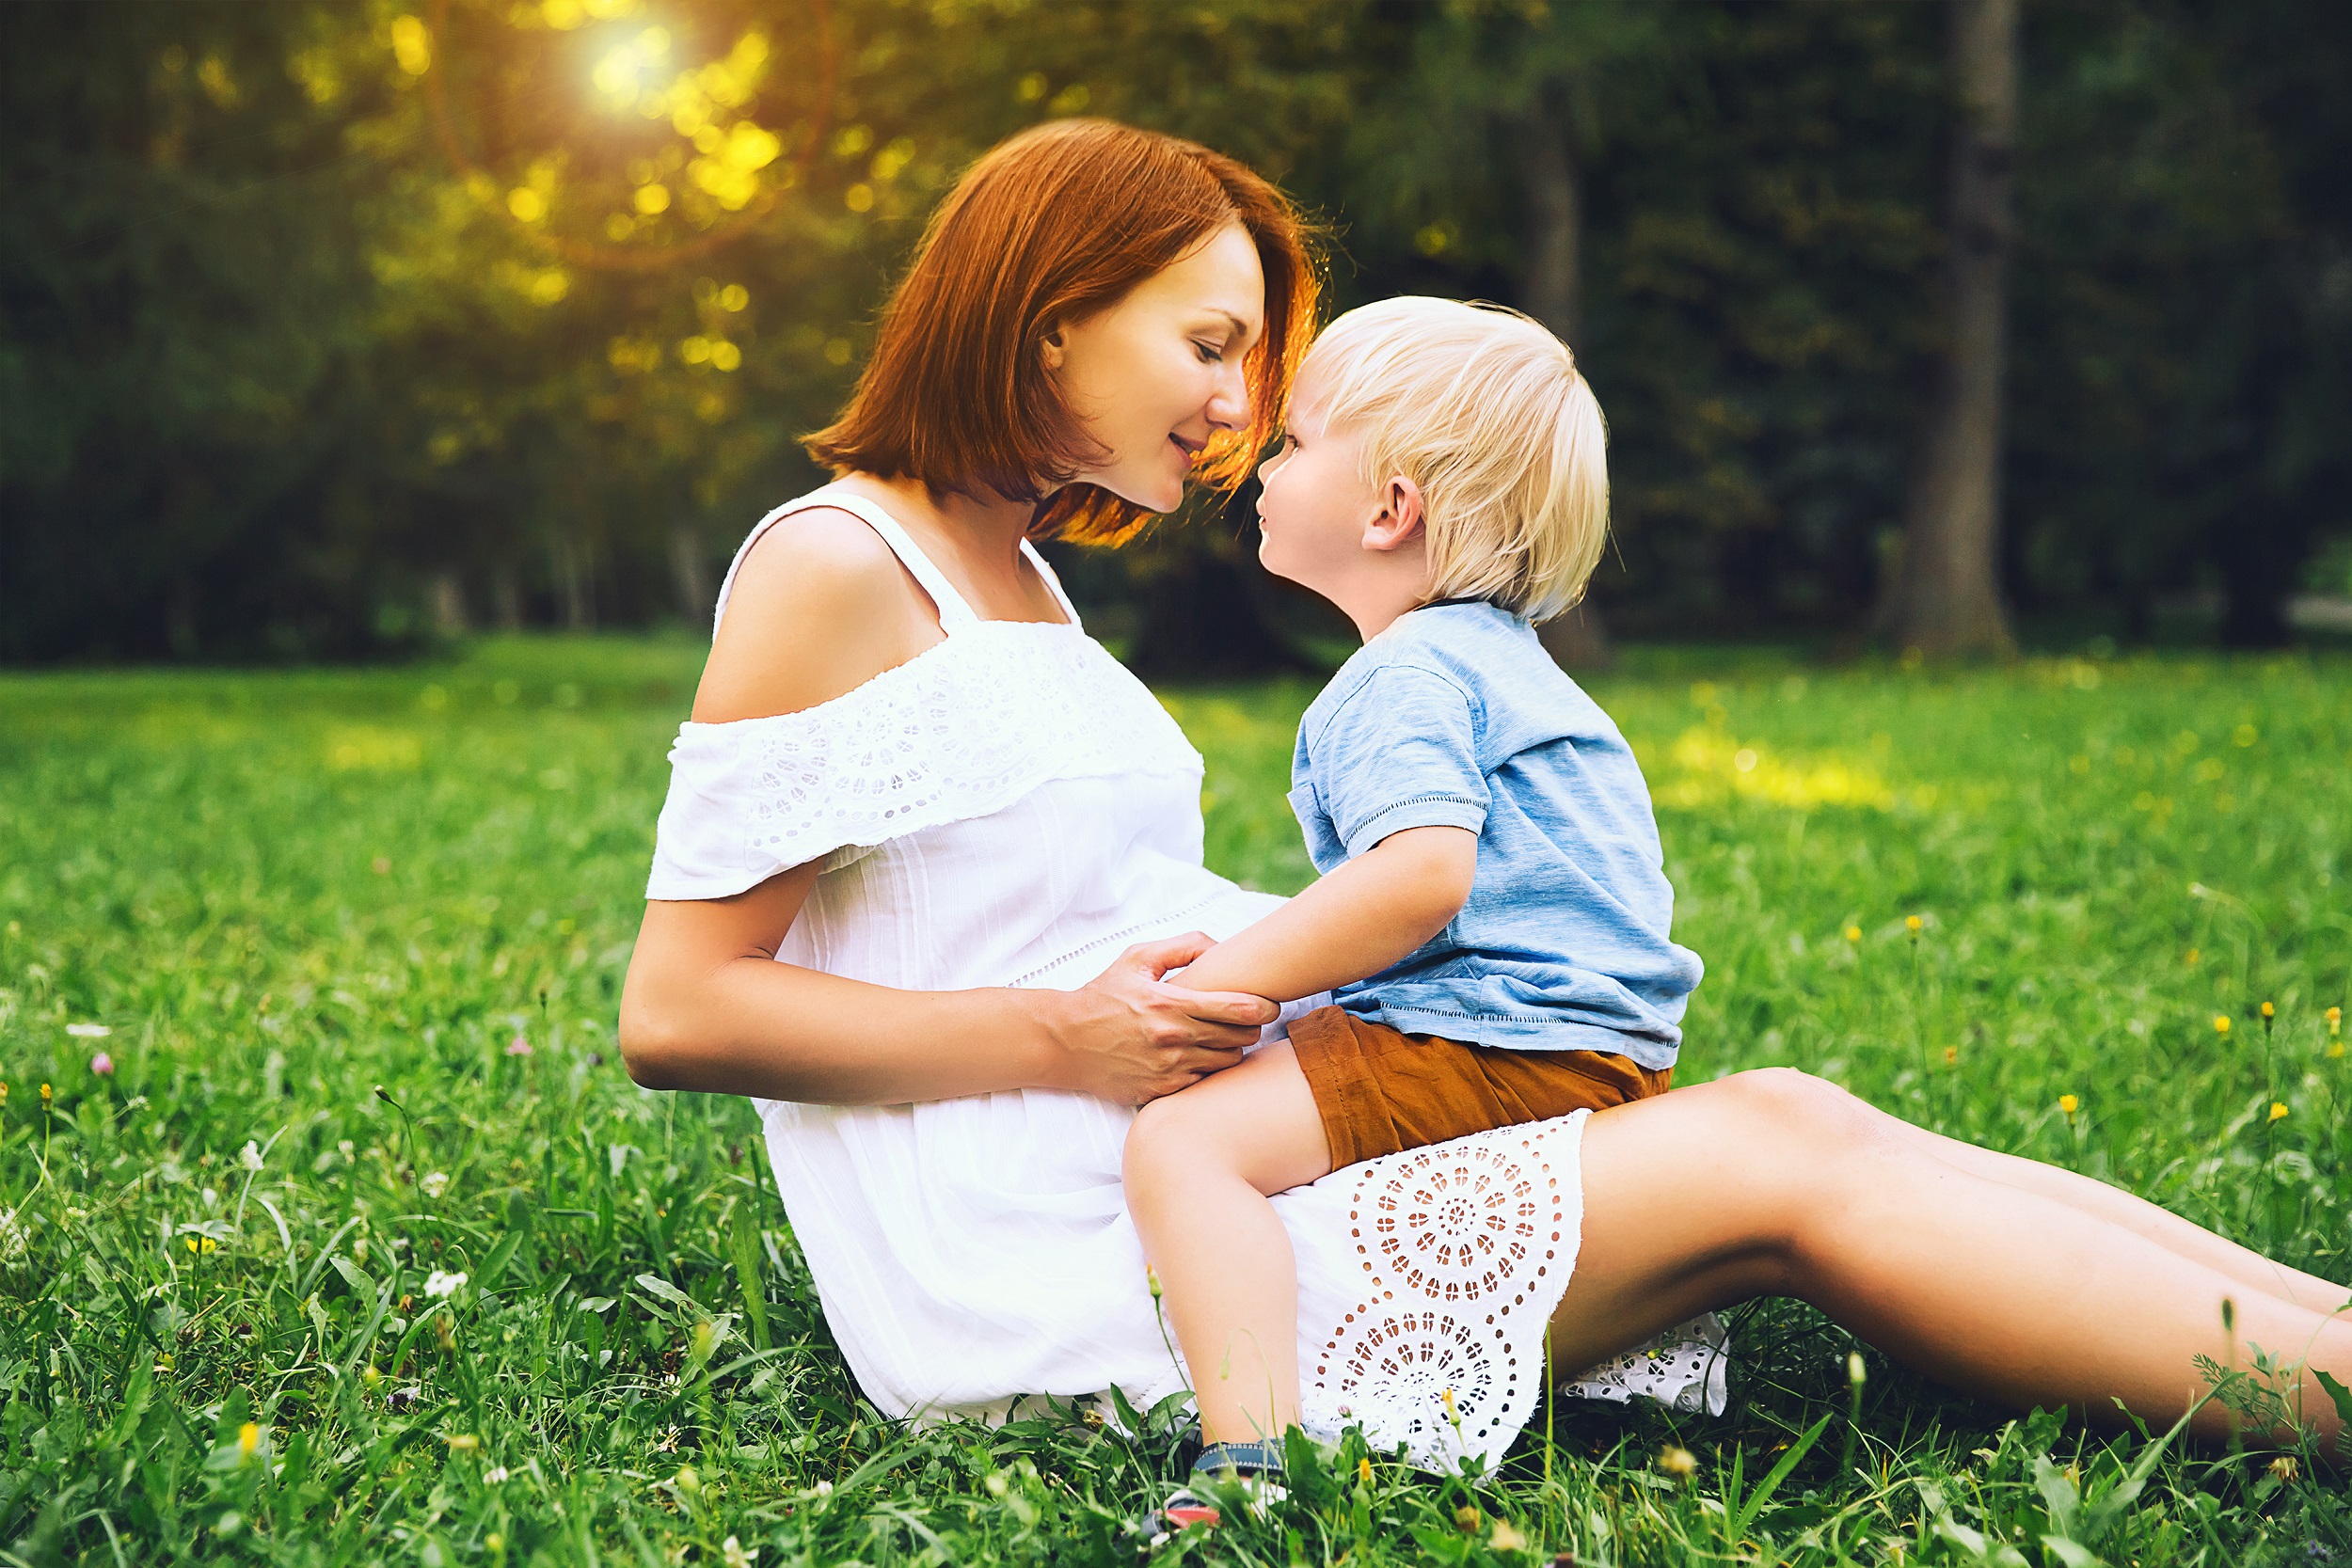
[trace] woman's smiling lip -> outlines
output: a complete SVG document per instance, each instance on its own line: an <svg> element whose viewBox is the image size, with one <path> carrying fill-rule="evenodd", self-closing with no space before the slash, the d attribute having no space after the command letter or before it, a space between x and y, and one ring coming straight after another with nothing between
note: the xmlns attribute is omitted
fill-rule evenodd
<svg viewBox="0 0 2352 1568"><path fill-rule="evenodd" d="M1197 458L1206 446L1205 441L1196 443L1188 440L1181 436L1171 433L1168 439L1184 451L1188 459Z"/></svg>

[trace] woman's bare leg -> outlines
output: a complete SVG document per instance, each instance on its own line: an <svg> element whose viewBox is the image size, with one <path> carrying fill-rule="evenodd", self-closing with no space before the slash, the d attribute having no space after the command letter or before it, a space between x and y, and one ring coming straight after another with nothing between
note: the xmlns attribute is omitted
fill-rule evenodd
<svg viewBox="0 0 2352 1568"><path fill-rule="evenodd" d="M1692 1314L1766 1293L1802 1297L1895 1357L1941 1381L2013 1407L2064 1404L2091 1419L2113 1421L2116 1400L2151 1424L2169 1423L2206 1391L2195 1357L2245 1369L2250 1344L2352 1382L2352 1325L2269 1295L2103 1215L1939 1159L1902 1124L1820 1080L1768 1069L1595 1114L1583 1135L1584 1222L1578 1261L1550 1334L1558 1366L1590 1366ZM2288 1402L2330 1439L2339 1425L2331 1401L2307 1373ZM2214 1402L2192 1424L2209 1436L2228 1432L2230 1414ZM2235 1301L2234 1333L2223 1329L2223 1301Z"/></svg>
<svg viewBox="0 0 2352 1568"><path fill-rule="evenodd" d="M1936 1157L1981 1178L2032 1192L2125 1227L2255 1290L2325 1316L2342 1314L2352 1302L2352 1288L2278 1263L2134 1195L2098 1180L2043 1163L1991 1150L1898 1121L1899 1125Z"/></svg>

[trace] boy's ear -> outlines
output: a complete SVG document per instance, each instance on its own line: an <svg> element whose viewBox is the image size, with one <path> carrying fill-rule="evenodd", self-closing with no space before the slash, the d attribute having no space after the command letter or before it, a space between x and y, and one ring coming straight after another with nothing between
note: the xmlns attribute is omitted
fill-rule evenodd
<svg viewBox="0 0 2352 1568"><path fill-rule="evenodd" d="M1423 499L1418 485L1407 477L1392 475L1381 492L1382 510L1367 524L1362 543L1366 549L1384 552L1393 551L1422 537L1424 517Z"/></svg>

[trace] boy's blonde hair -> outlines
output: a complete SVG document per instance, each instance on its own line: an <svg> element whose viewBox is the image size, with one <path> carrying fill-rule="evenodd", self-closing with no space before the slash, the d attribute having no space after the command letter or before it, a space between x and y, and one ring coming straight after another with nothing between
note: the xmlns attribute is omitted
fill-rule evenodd
<svg viewBox="0 0 2352 1568"><path fill-rule="evenodd" d="M1300 370L1299 395L1330 425L1361 440L1364 481L1376 485L1399 474L1417 483L1423 498L1432 598L1486 598L1535 623L1557 615L1579 601L1602 552L1608 523L1605 426L1599 406L1566 346L1534 320L1503 307L1404 295L1340 315L1316 340Z"/></svg>

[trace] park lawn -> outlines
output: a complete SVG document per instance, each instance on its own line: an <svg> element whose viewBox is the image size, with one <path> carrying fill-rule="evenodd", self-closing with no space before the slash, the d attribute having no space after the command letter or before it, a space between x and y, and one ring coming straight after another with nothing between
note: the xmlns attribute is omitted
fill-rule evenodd
<svg viewBox="0 0 2352 1568"><path fill-rule="evenodd" d="M0 675L0 1560L670 1564L1138 1560L1126 1526L1174 1471L1166 1413L1134 1440L1077 1419L904 1432L863 1405L826 1334L743 1102L639 1092L620 1070L612 1033L674 733L703 654L688 641L488 641L445 662L381 671ZM2344 1278L2351 1069L2329 1020L2352 975L2352 663L2339 658L2044 660L1962 673L1809 665L1771 652L1640 650L1593 686L1642 753L1678 894L1677 932L1709 966L1690 1013L1683 1082L1768 1063L1805 1067L1926 1125L2104 1176L2296 1263ZM1560 1402L1484 1490L1415 1475L1359 1445L1300 1465L1272 1518L1161 1547L1160 1560L1725 1562L2352 1562L2352 1516L2311 1464L2101 1439L1955 1400L1886 1364L1801 1307L1766 1302L1740 1315L1732 1411L1720 1420ZM1292 725L1312 689L1296 682L1167 693L1206 758L1209 860L1240 879L1290 891L1309 874L1283 800Z"/></svg>

